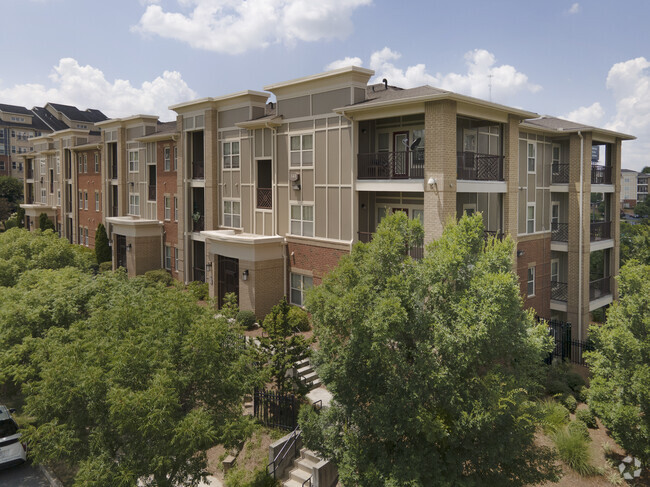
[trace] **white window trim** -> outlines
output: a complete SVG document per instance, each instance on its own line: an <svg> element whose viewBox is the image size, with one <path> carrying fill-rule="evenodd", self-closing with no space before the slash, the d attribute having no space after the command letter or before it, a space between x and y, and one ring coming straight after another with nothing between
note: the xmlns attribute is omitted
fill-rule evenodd
<svg viewBox="0 0 650 487"><path fill-rule="evenodd" d="M551 282L559 282L559 278L560 272L559 265L560 259L556 258L552 259L551 260L550 271L550 276ZM553 265L557 263L557 272L556 281L553 281Z"/></svg>
<svg viewBox="0 0 650 487"><path fill-rule="evenodd" d="M176 195L173 197L174 213L174 221L178 221L178 199Z"/></svg>
<svg viewBox="0 0 650 487"><path fill-rule="evenodd" d="M95 191L95 211L98 212L100 211L100 200L99 191Z"/></svg>
<svg viewBox="0 0 650 487"><path fill-rule="evenodd" d="M302 167L311 168L315 166L315 135L314 131L304 131L306 132L289 133L287 140L288 144L289 164L289 168L297 168ZM292 137L300 137L300 142L301 146L300 150L291 150L291 141ZM303 136L312 136L312 149L303 149ZM307 164L303 163L303 154L307 151L312 152L312 162ZM292 153L300 153L300 163L296 165L292 164Z"/></svg>
<svg viewBox="0 0 650 487"><path fill-rule="evenodd" d="M537 147L536 143L532 142L528 141L530 142L527 142L526 157L526 162L527 174L536 174L536 170L537 166L536 161L537 151ZM530 169L529 161L531 158L529 155L529 149L532 145L533 149L533 156L532 158L534 163L534 167L532 171Z"/></svg>
<svg viewBox="0 0 650 487"><path fill-rule="evenodd" d="M167 244L165 246L164 263L165 269L171 271L172 259L172 249L171 245Z"/></svg>
<svg viewBox="0 0 650 487"><path fill-rule="evenodd" d="M552 230L553 226L553 215L554 211L553 211L557 206L557 222L559 225L560 221L560 202L558 201L553 201L551 202L550 223L550 227Z"/></svg>
<svg viewBox="0 0 650 487"><path fill-rule="evenodd" d="M289 285L290 289L289 296L290 303L297 306L304 307L304 303L305 293L306 289L310 289L305 287L305 278L310 279L312 282L311 287L313 287L313 276L305 274L294 272L290 273ZM293 277L297 275L300 279L300 288L293 288ZM293 299L293 292L294 290L300 293L300 297L301 303L296 303Z"/></svg>
<svg viewBox="0 0 650 487"><path fill-rule="evenodd" d="M88 210L88 192L86 191L84 191L84 210Z"/></svg>
<svg viewBox="0 0 650 487"><path fill-rule="evenodd" d="M551 151L551 166L552 174L554 175L559 174L559 165L561 162L561 145L557 144L552 144ZM554 155L555 149L558 149L558 158L556 159L555 160ZM558 170L558 172L554 172L553 169L557 164Z"/></svg>
<svg viewBox="0 0 650 487"><path fill-rule="evenodd" d="M300 202L290 201L289 214L290 221L289 230L290 234L300 236L313 237L315 228L315 207L314 202ZM291 211L293 206L298 206L301 208L300 213L300 220L294 219L292 217ZM304 214L303 209L305 207L311 207L313 219L311 220L304 220L303 217ZM311 235L305 235L304 226L305 222L312 222L312 230ZM300 222L301 233L292 233L292 222Z"/></svg>
<svg viewBox="0 0 650 487"><path fill-rule="evenodd" d="M223 140L221 145L222 155L222 168L230 170L231 169L238 170L241 166L241 143L240 139ZM238 152L233 154L232 147L233 143L238 144ZM237 166L235 167L232 160L233 156L237 156ZM227 156L225 153L225 149L226 145L230 147L230 152ZM228 157L228 164L225 163Z"/></svg>
<svg viewBox="0 0 650 487"><path fill-rule="evenodd" d="M139 171L139 149L134 149L136 150L129 150L128 153L128 165L129 173L138 173ZM132 161L131 157L131 154L135 154L136 156Z"/></svg>
<svg viewBox="0 0 650 487"><path fill-rule="evenodd" d="M99 160L99 156L96 152L94 155L94 163L95 173L99 173L100 171Z"/></svg>
<svg viewBox="0 0 650 487"><path fill-rule="evenodd" d="M163 152L163 159L164 163L163 166L163 170L168 173L171 169L171 148L169 147L164 147Z"/></svg>
<svg viewBox="0 0 650 487"><path fill-rule="evenodd" d="M171 221L171 197L167 195L165 195L163 199L164 215L164 220L167 221Z"/></svg>
<svg viewBox="0 0 650 487"><path fill-rule="evenodd" d="M526 234L532 234L536 233L536 204L533 202L528 202L526 206ZM533 216L532 220L533 224L533 228L532 232L528 232L528 223L530 220L528 216L528 210L532 207L533 209Z"/></svg>
<svg viewBox="0 0 650 487"><path fill-rule="evenodd" d="M179 268L178 270L179 264L179 251L178 247L174 246L174 270L177 274L179 272Z"/></svg>
<svg viewBox="0 0 650 487"><path fill-rule="evenodd" d="M129 193L129 197L128 214L131 215L136 216L140 216L140 194L138 193ZM137 212L134 210L136 209L135 200L136 196L138 201L137 208ZM133 203L132 200L132 196L133 198Z"/></svg>
<svg viewBox="0 0 650 487"><path fill-rule="evenodd" d="M535 296L536 288L535 284L536 276L536 267L534 266L530 266L527 270L527 296L528 298L533 297ZM532 293L529 293L528 288L528 287L531 282L529 274L532 269Z"/></svg>
<svg viewBox="0 0 650 487"><path fill-rule="evenodd" d="M223 210L222 214L223 218L223 226L227 228L231 228L238 229L242 228L241 223L241 200L234 198L224 198L222 206ZM234 206L232 203L239 203L239 213L234 213ZM230 213L226 213L226 202L231 203L231 209ZM232 225L226 225L226 215L230 215ZM234 218L235 216L239 218L239 226L234 226Z"/></svg>

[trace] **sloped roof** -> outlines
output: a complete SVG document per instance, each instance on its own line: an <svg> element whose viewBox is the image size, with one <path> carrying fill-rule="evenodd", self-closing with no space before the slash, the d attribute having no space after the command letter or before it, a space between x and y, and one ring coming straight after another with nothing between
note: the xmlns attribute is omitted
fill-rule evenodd
<svg viewBox="0 0 650 487"><path fill-rule="evenodd" d="M69 128L67 124L53 116L49 111L42 107L34 107L32 110L37 117L41 122L46 127L53 131L57 131L64 130Z"/></svg>
<svg viewBox="0 0 650 487"><path fill-rule="evenodd" d="M0 111L4 112L9 113L24 115L33 116L33 113L25 107L7 104L0 104Z"/></svg>
<svg viewBox="0 0 650 487"><path fill-rule="evenodd" d="M557 132L568 132L591 131L613 135L621 138L625 140L633 140L637 138L635 136L614 131L567 120L547 115L538 118L525 120L519 126L523 128L528 127L554 131Z"/></svg>
<svg viewBox="0 0 650 487"><path fill-rule="evenodd" d="M73 106L53 103L47 103L56 110L62 113L71 120L83 122L94 123L109 119L101 111L94 109L88 109L84 111L79 110L78 108Z"/></svg>
<svg viewBox="0 0 650 487"><path fill-rule="evenodd" d="M436 88L426 85L408 89L404 89L389 85L387 89L385 85L380 83L366 86L366 100L360 102L353 105L354 106L365 105L370 106L374 104L388 101L412 98L431 95L436 95L444 93L448 93L448 91Z"/></svg>

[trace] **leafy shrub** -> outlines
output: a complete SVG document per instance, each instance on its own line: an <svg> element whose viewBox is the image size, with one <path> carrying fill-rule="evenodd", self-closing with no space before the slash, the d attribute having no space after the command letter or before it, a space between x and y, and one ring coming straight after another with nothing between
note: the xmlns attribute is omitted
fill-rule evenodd
<svg viewBox="0 0 650 487"><path fill-rule="evenodd" d="M568 410L561 404L552 399L546 399L541 401L539 406L542 425L543 428L546 433L551 433L560 430L566 425L569 420L570 415Z"/></svg>
<svg viewBox="0 0 650 487"><path fill-rule="evenodd" d="M237 318L237 315L239 311L238 302L238 298L236 294L231 292L232 293L226 293L223 300L223 303L220 309L220 314L229 319Z"/></svg>
<svg viewBox="0 0 650 487"><path fill-rule="evenodd" d="M279 481L270 476L264 467L262 467L255 470L252 475L252 479L249 478L251 474L249 471L239 468L233 470L229 472L225 479L225 487L276 487L280 485Z"/></svg>
<svg viewBox="0 0 650 487"><path fill-rule="evenodd" d="M561 428L554 433L552 438L558 452L560 459L576 472L583 476L592 475L595 470L590 462L589 445L588 441L578 432L573 432L566 428Z"/></svg>
<svg viewBox="0 0 650 487"><path fill-rule="evenodd" d="M574 396L572 395L563 395L560 401L569 411L569 412L574 413L576 410L577 406L577 402Z"/></svg>
<svg viewBox="0 0 650 487"><path fill-rule="evenodd" d="M546 384L546 393L551 396L562 395L567 395L572 393L571 389L568 386L563 380L557 379L547 379Z"/></svg>
<svg viewBox="0 0 650 487"><path fill-rule="evenodd" d="M95 252L97 263L110 262L112 258L112 252L110 247L109 242L104 225L101 223L99 223L95 234Z"/></svg>
<svg viewBox="0 0 650 487"><path fill-rule="evenodd" d="M594 412L589 408L581 409L576 412L576 420L579 420L585 423L586 427L594 429L597 428L596 418Z"/></svg>
<svg viewBox="0 0 650 487"><path fill-rule="evenodd" d="M288 317L289 323L292 329L296 329L301 332L305 332L311 330L310 322L308 313L303 309L296 306L292 306L288 313Z"/></svg>
<svg viewBox="0 0 650 487"><path fill-rule="evenodd" d="M159 282L166 286L172 285L173 278L167 270L163 269L159 269L145 272L144 277L149 280L155 282Z"/></svg>
<svg viewBox="0 0 650 487"><path fill-rule="evenodd" d="M39 229L43 231L48 230L55 230L55 226L51 219L50 219L46 213L41 213L39 216Z"/></svg>
<svg viewBox="0 0 650 487"><path fill-rule="evenodd" d="M565 380L570 389L575 393L576 393L585 386L585 380L581 375L576 372L570 370L566 372Z"/></svg>
<svg viewBox="0 0 650 487"><path fill-rule="evenodd" d="M580 387L576 392L576 398L579 402L586 403L588 399L588 388L586 387Z"/></svg>
<svg viewBox="0 0 650 487"><path fill-rule="evenodd" d="M100 273L105 272L111 271L112 269L112 262L108 261L109 262L102 262L98 267Z"/></svg>
<svg viewBox="0 0 650 487"><path fill-rule="evenodd" d="M568 429L571 434L578 434L584 437L587 441L591 441L587 425L583 421L579 420L569 422Z"/></svg>
<svg viewBox="0 0 650 487"><path fill-rule="evenodd" d="M247 329L251 329L256 322L256 318L255 313L249 310L242 310L237 313L236 318L237 323Z"/></svg>
<svg viewBox="0 0 650 487"><path fill-rule="evenodd" d="M204 300L208 299L209 295L209 287L208 283L197 281L193 281L187 284L187 288L195 297L198 300Z"/></svg>

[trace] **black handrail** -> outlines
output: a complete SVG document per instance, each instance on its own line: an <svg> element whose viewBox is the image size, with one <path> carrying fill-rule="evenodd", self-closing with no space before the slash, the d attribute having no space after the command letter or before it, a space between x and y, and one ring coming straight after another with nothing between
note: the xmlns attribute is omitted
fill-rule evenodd
<svg viewBox="0 0 650 487"><path fill-rule="evenodd" d="M276 476L277 464L281 464L286 457L291 447L295 447L297 440L301 435L301 430L297 426L292 432L280 451L272 461L267 464L267 471L270 466L273 465L273 477L275 480ZM280 459L280 454L282 456ZM287 448L287 451L284 449ZM294 453L295 456L295 450Z"/></svg>

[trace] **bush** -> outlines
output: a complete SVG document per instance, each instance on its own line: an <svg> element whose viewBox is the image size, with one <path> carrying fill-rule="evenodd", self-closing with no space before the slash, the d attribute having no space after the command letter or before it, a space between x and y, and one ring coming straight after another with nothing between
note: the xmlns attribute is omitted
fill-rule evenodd
<svg viewBox="0 0 650 487"><path fill-rule="evenodd" d="M252 329L253 326L256 322L256 318L255 313L249 310L242 310L237 313L236 318L236 322L240 325L248 330Z"/></svg>
<svg viewBox="0 0 650 487"><path fill-rule="evenodd" d="M570 431L569 428L562 428L555 432L552 438L558 452L560 459L576 472L584 476L593 474L595 470L590 462L589 445L588 441L579 433Z"/></svg>
<svg viewBox="0 0 650 487"><path fill-rule="evenodd" d="M193 281L187 284L187 290L191 292L197 300L207 300L209 296L209 287L208 283L197 281Z"/></svg>
<svg viewBox="0 0 650 487"><path fill-rule="evenodd" d="M228 319L236 319L239 312L238 301L238 296L234 293L230 292L225 294L222 305L220 309L220 314Z"/></svg>
<svg viewBox="0 0 650 487"><path fill-rule="evenodd" d="M574 413L576 411L577 407L577 402L574 396L572 395L565 395L560 398L560 403L568 409L570 413Z"/></svg>
<svg viewBox="0 0 650 487"><path fill-rule="evenodd" d="M97 262L100 264L104 262L110 262L112 259L112 252L110 247L109 242L104 225L101 223L99 223L95 234L95 253Z"/></svg>
<svg viewBox="0 0 650 487"><path fill-rule="evenodd" d="M108 261L109 262L103 262L99 264L98 269L100 273L105 272L111 271L112 269L112 262Z"/></svg>
<svg viewBox="0 0 650 487"><path fill-rule="evenodd" d="M576 392L576 398L579 402L586 403L588 399L588 388L586 387L580 387Z"/></svg>
<svg viewBox="0 0 650 487"><path fill-rule="evenodd" d="M296 329L301 332L311 331L311 327L308 313L303 309L296 306L292 306L288 314L289 323L292 329Z"/></svg>
<svg viewBox="0 0 650 487"><path fill-rule="evenodd" d="M591 441L587 425L583 421L579 420L575 420L570 422L568 426L568 431L572 434L578 434L584 437L587 441Z"/></svg>
<svg viewBox="0 0 650 487"><path fill-rule="evenodd" d="M576 412L576 420L582 421L588 428L597 429L597 423L596 418L594 412L589 408L581 409Z"/></svg>
<svg viewBox="0 0 650 487"><path fill-rule="evenodd" d="M551 433L560 430L566 425L569 420L570 415L568 410L561 404L552 399L546 399L539 404L542 427L546 433Z"/></svg>
<svg viewBox="0 0 650 487"><path fill-rule="evenodd" d="M51 219L47 216L47 214L43 212L39 216L39 226L40 230L44 231L47 230L55 230L55 226Z"/></svg>
<svg viewBox="0 0 650 487"><path fill-rule="evenodd" d="M585 381L581 375L573 371L568 370L566 374L566 378L565 380L568 386L574 393L578 393L585 385Z"/></svg>
<svg viewBox="0 0 650 487"><path fill-rule="evenodd" d="M149 280L155 282L159 282L166 286L170 286L172 284L173 278L167 270L163 269L154 270L145 272L144 277Z"/></svg>
<svg viewBox="0 0 650 487"><path fill-rule="evenodd" d="M252 479L250 479L251 474L249 471L239 468L231 471L226 475L225 482L225 487L275 487L280 485L279 481L270 476L265 468L262 467L255 470L252 474Z"/></svg>

